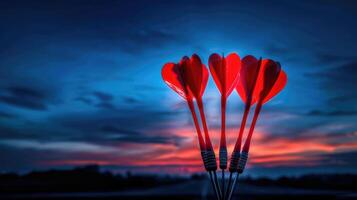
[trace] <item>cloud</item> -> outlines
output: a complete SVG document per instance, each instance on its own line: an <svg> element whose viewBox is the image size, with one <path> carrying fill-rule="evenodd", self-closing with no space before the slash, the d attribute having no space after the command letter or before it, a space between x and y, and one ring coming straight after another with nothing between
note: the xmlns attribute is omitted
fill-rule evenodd
<svg viewBox="0 0 357 200"><path fill-rule="evenodd" d="M329 98L328 101L329 104L333 106L341 104L347 104L345 105L353 104L356 100L357 102L357 95L353 94L349 95L341 95Z"/></svg>
<svg viewBox="0 0 357 200"><path fill-rule="evenodd" d="M357 59L355 58L357 57L353 56L340 55L329 53L320 53L316 56L317 58L317 60L323 64L334 64L340 62L350 62Z"/></svg>
<svg viewBox="0 0 357 200"><path fill-rule="evenodd" d="M107 125L100 128L101 131L106 133L110 133L109 139L124 142L143 143L172 144L178 145L183 139L184 138L172 135L164 135L162 134L158 135L154 133L147 133L118 128L114 126Z"/></svg>
<svg viewBox="0 0 357 200"><path fill-rule="evenodd" d="M286 57L290 57L292 54L291 48L290 48L283 46L282 46L278 44L271 44L267 46L264 49L264 50L267 54L275 56L279 56L283 57L283 55L286 59Z"/></svg>
<svg viewBox="0 0 357 200"><path fill-rule="evenodd" d="M356 99L356 94L357 80L355 75L357 74L357 62L355 59L354 61L348 62L322 71L311 73L306 74L306 76L315 80L320 83L320 89L323 91L327 98L327 103L332 106L337 110L332 112L328 114L346 115L350 115L354 113L357 109L357 104L354 103ZM340 110L344 112L340 112Z"/></svg>
<svg viewBox="0 0 357 200"><path fill-rule="evenodd" d="M13 119L18 117L14 114L9 113L2 111L0 111L0 120L1 118L4 119Z"/></svg>
<svg viewBox="0 0 357 200"><path fill-rule="evenodd" d="M354 90L357 85L357 79L355 78L355 74L357 74L357 61L353 61L341 65L336 67L330 68L320 72L306 74L309 77L315 78L322 81L322 88L335 93L340 93L340 92L349 94Z"/></svg>
<svg viewBox="0 0 357 200"><path fill-rule="evenodd" d="M314 116L344 116L357 115L357 111L351 110L347 111L341 110L329 111L313 110L309 112L308 111L307 115Z"/></svg>
<svg viewBox="0 0 357 200"><path fill-rule="evenodd" d="M98 108L111 110L115 110L117 109L113 102L114 98L114 97L112 94L100 91L94 91L89 94L85 94L74 99L75 100L83 103L87 105L92 105Z"/></svg>
<svg viewBox="0 0 357 200"><path fill-rule="evenodd" d="M139 102L136 98L129 96L126 96L122 97L122 100L127 103L131 104L134 103L138 103Z"/></svg>
<svg viewBox="0 0 357 200"><path fill-rule="evenodd" d="M322 156L321 162L322 162L326 165L332 165L338 167L345 166L343 167L349 166L352 168L357 165L357 160L351 158L356 158L357 154L357 151L350 151L348 152L342 152L330 154L325 154L327 155Z"/></svg>
<svg viewBox="0 0 357 200"><path fill-rule="evenodd" d="M22 149L32 149L45 151L47 150L65 152L77 152L98 153L113 153L117 151L117 149L111 147L98 145L99 144L93 144L85 142L62 141L54 142L41 142L34 140L2 140L0 143L1 145L5 145Z"/></svg>
<svg viewBox="0 0 357 200"><path fill-rule="evenodd" d="M83 111L79 113L73 112L69 112L49 118L50 121L65 127L73 128L82 132L90 132L94 130L100 130L101 127L109 125L113 125L120 128L125 127L126 130L136 130L149 129L153 128L157 126L157 124L163 124L159 127L163 128L167 128L165 122L169 122L173 118L177 116L172 115L177 112L169 112L162 110L164 109L157 108L153 110L149 108L125 107L119 109L115 111L109 110L87 111Z"/></svg>
<svg viewBox="0 0 357 200"><path fill-rule="evenodd" d="M74 99L74 100L84 103L88 105L92 105L93 103L93 102L90 98L84 97L78 97Z"/></svg>
<svg viewBox="0 0 357 200"><path fill-rule="evenodd" d="M4 95L3 93L0 97L0 102L6 103L6 104L22 108L25 108L34 110L43 111L48 109L48 95L46 92L38 90L34 88L20 86L16 86L5 89Z"/></svg>
<svg viewBox="0 0 357 200"><path fill-rule="evenodd" d="M44 122L54 127L61 127L57 129L60 132L55 134L51 133L51 137L53 135L55 141L57 135L59 140L63 140L64 137L70 140L102 143L112 143L114 142L120 145L127 143L136 143L140 144L145 143L155 144L178 145L182 142L183 138L176 135L169 131L163 131L167 130L168 126L172 127L172 125L166 125L172 117L172 113L164 112L160 110L153 110L142 108L116 108L116 110L110 109L104 109L88 111L83 111L79 113L66 113L48 118L48 122ZM36 132L47 133L55 128L50 128L47 130L36 130ZM176 126L180 126L178 122Z"/></svg>
<svg viewBox="0 0 357 200"><path fill-rule="evenodd" d="M39 102L27 99L20 98L13 96L12 97L8 96L1 96L0 99L1 102L11 105L19 107L24 108L41 111L47 110L47 106L45 103L41 102Z"/></svg>
<svg viewBox="0 0 357 200"><path fill-rule="evenodd" d="M95 91L94 93L93 91L93 95L98 98L98 100L102 101L103 102L112 101L114 98L114 96L108 93L98 91Z"/></svg>
<svg viewBox="0 0 357 200"><path fill-rule="evenodd" d="M169 44L179 42L183 40L182 36L181 36L177 34L170 33L169 31L157 29L143 29L145 30L141 30L132 32L128 32L129 34L123 36L127 39L123 40L122 39L122 44L120 45L124 52L134 55L136 55L144 50L148 48L159 48Z"/></svg>
<svg viewBox="0 0 357 200"><path fill-rule="evenodd" d="M115 105L109 102L101 102L97 104L96 103L96 107L110 110L116 110L116 109Z"/></svg>

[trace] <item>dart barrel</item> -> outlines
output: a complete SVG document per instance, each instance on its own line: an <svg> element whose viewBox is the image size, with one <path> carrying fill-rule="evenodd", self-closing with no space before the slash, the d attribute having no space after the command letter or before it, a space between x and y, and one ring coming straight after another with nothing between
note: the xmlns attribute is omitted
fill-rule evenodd
<svg viewBox="0 0 357 200"><path fill-rule="evenodd" d="M230 163L229 171L232 172L236 172L238 169L238 164L240 157L240 152L238 151L233 151L231 156Z"/></svg>
<svg viewBox="0 0 357 200"><path fill-rule="evenodd" d="M241 156L238 163L238 173L242 173L244 171L248 158L248 152L243 151L241 154Z"/></svg>
<svg viewBox="0 0 357 200"><path fill-rule="evenodd" d="M219 154L220 168L221 169L226 169L227 167L227 149L225 148L220 148Z"/></svg>
<svg viewBox="0 0 357 200"><path fill-rule="evenodd" d="M207 150L209 151L201 151L201 156L202 156L205 168L208 171L213 171L217 170L217 165L215 155L213 151L211 150Z"/></svg>

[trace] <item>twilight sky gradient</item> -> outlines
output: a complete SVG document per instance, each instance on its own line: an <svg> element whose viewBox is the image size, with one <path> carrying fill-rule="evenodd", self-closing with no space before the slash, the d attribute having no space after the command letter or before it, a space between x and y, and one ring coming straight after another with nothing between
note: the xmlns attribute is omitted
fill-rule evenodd
<svg viewBox="0 0 357 200"><path fill-rule="evenodd" d="M183 100L170 90L161 79L161 66L168 61L177 61L184 55L199 54L206 64L209 55L214 52L223 53L237 52L242 57L248 54L280 61L289 78L286 89L264 107L254 135L247 175L287 175L311 172L357 172L357 25L356 1L247 1L243 2L195 1L0 1L0 171L14 171L23 172L35 169L57 168L96 163L115 171L131 170L135 172L185 173L203 171L190 114ZM220 101L218 92L211 77L204 98L211 135L217 148L220 123ZM235 91L228 101L228 142L234 144L244 106Z"/></svg>

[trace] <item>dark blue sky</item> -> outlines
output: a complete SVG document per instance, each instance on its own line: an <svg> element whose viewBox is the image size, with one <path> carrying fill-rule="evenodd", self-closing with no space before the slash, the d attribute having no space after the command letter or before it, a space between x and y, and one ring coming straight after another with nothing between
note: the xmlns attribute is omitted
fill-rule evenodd
<svg viewBox="0 0 357 200"><path fill-rule="evenodd" d="M1 1L0 6L0 161L0 171L24 171L96 163L114 170L156 171L163 166L169 172L180 172L201 171L191 119L184 102L165 85L160 77L163 63L177 61L183 56L198 53L206 64L209 55L214 52L223 53L237 52L241 57L250 54L280 61L289 78L286 89L263 108L263 112L258 124L249 173L263 174L272 171L276 174L291 174L309 172L356 172L357 140L357 49L356 2L352 1L234 1L230 2L208 1ZM211 78L204 99L212 137L216 137L219 126L219 94ZM232 144L238 128L243 106L235 92L229 100L229 132Z"/></svg>

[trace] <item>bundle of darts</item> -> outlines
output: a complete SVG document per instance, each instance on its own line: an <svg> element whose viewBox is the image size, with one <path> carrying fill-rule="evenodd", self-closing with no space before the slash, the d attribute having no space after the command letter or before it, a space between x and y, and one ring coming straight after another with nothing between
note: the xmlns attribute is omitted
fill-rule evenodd
<svg viewBox="0 0 357 200"><path fill-rule="evenodd" d="M230 200L235 189L239 175L243 173L248 160L250 145L257 120L262 107L267 102L280 92L286 84L287 80L287 75L281 68L280 63L270 59L258 59L251 55L245 56L242 60L236 53L232 53L225 57L215 53L210 56L208 61L209 69L203 64L199 56L195 54L190 57L185 56L177 63L166 63L162 69L162 76L166 84L186 100L189 109L191 113L196 130L204 168L208 172L212 186L218 200ZM210 72L221 96L221 132L218 156L219 165L217 164L216 153L212 145L206 120L203 101L202 97L206 88L209 77ZM245 105L243 114L233 151L230 154L230 158L228 159L229 152L227 151L226 130L226 106L228 98L235 89ZM247 135L243 137L248 116L251 109L255 105L254 115ZM221 175L220 182L217 173L218 167L221 171ZM229 178L226 179L225 170L229 171ZM198 108L199 116L196 113L195 102ZM246 139L242 148L243 138ZM201 125L203 130L202 135Z"/></svg>

